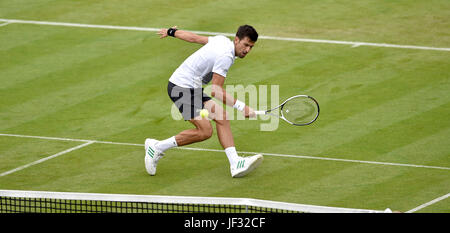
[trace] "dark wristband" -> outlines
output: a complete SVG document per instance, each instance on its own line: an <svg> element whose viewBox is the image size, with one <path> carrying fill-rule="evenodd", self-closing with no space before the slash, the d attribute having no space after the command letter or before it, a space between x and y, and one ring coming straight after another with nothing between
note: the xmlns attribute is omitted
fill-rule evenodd
<svg viewBox="0 0 450 233"><path fill-rule="evenodd" d="M175 36L175 32L179 29L173 28L169 28L167 32L168 36L176 37Z"/></svg>

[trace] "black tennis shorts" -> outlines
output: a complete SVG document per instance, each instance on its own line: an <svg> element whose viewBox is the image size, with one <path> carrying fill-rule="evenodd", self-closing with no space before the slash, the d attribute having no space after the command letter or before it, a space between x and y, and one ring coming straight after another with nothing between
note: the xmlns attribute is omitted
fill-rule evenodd
<svg viewBox="0 0 450 233"><path fill-rule="evenodd" d="M204 103L212 98L203 92L203 88L186 88L180 87L170 82L169 81L167 89L169 97L173 101L185 120L190 120L200 115L200 110L204 108Z"/></svg>

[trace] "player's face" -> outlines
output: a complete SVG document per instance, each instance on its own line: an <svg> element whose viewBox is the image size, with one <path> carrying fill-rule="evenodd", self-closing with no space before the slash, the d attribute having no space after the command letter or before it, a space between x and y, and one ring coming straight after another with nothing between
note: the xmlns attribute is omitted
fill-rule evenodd
<svg viewBox="0 0 450 233"><path fill-rule="evenodd" d="M235 37L234 44L235 42L235 55L239 57L239 58L243 58L250 52L253 47L255 43L256 42L251 41L249 37L245 37L242 39L237 38L239 37Z"/></svg>

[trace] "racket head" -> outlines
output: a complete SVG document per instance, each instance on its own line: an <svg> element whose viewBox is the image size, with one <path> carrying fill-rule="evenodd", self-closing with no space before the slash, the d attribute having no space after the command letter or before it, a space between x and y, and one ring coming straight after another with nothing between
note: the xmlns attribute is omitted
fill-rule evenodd
<svg viewBox="0 0 450 233"><path fill-rule="evenodd" d="M291 124L298 126L308 125L316 121L319 115L320 111L319 105L317 101L313 97L306 95L297 95L292 97L291 97L285 101L282 105L280 109L281 114L281 118Z"/></svg>

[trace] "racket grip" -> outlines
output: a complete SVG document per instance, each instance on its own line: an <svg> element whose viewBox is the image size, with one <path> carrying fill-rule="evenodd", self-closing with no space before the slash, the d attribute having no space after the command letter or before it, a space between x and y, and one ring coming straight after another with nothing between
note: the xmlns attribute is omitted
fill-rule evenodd
<svg viewBox="0 0 450 233"><path fill-rule="evenodd" d="M253 112L257 115L265 115L266 113L266 111L255 111Z"/></svg>

